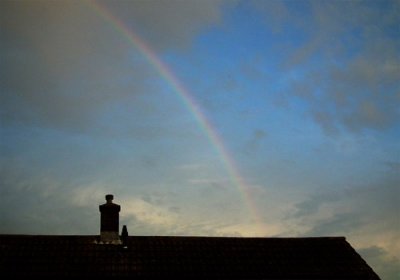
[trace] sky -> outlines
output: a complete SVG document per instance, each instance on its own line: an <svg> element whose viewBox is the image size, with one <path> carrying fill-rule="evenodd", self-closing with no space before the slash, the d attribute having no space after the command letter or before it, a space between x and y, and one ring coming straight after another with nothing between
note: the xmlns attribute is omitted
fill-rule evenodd
<svg viewBox="0 0 400 280"><path fill-rule="evenodd" d="M0 234L99 234L99 205L105 203L104 194L114 193L114 202L121 205L120 224L126 224L130 235L301 237L308 236L344 236L383 279L399 279L400 268L400 1L226 1L222 0L78 1L0 1L0 115Z"/></svg>

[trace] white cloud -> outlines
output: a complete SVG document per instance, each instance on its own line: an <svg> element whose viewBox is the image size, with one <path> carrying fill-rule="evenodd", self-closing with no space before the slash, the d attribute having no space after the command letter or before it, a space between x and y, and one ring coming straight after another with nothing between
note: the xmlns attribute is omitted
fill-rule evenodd
<svg viewBox="0 0 400 280"><path fill-rule="evenodd" d="M228 236L239 236L262 237L271 237L280 235L281 233L285 231L282 224L278 223L274 224L269 222L268 224L259 222L255 222L253 223L236 223L231 225L216 227L216 231L219 235Z"/></svg>
<svg viewBox="0 0 400 280"><path fill-rule="evenodd" d="M121 213L121 219L128 221L133 218L138 221L143 223L165 227L172 227L177 224L178 217L177 213L173 212L167 207L153 204L136 197L124 197L119 201L123 206L123 210Z"/></svg>

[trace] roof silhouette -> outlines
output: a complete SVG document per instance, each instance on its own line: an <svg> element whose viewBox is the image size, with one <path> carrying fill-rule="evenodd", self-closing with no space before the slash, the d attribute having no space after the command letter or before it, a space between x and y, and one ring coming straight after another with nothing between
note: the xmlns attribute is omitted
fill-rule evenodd
<svg viewBox="0 0 400 280"><path fill-rule="evenodd" d="M125 276L140 278L160 278L172 277L176 278L235 279L380 279L377 275L343 237L289 238L249 238L217 237L127 236L124 245L100 244L99 236L64 236L0 235L0 271L8 275L21 276Z"/></svg>

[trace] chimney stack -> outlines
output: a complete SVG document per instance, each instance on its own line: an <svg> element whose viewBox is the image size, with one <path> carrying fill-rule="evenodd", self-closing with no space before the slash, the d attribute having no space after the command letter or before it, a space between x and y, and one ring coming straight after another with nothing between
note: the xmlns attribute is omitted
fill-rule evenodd
<svg viewBox="0 0 400 280"><path fill-rule="evenodd" d="M99 206L99 210L101 213L100 241L104 243L120 244L121 242L119 238L119 219L120 205L112 203L113 198L114 198L112 194L106 194L105 198L107 202Z"/></svg>

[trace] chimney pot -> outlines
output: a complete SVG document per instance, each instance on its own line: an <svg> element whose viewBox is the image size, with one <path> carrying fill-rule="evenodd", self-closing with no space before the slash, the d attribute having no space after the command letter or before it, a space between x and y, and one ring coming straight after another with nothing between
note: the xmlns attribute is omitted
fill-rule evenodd
<svg viewBox="0 0 400 280"><path fill-rule="evenodd" d="M114 198L115 197L111 194L107 194L105 197L106 201L109 202L110 201L111 202Z"/></svg>

